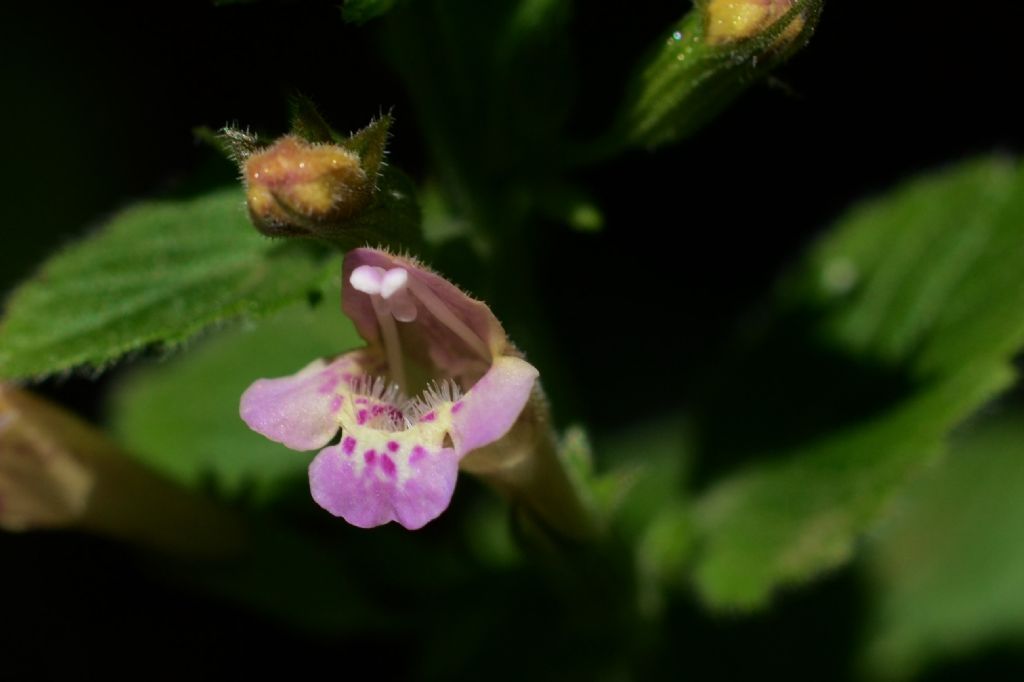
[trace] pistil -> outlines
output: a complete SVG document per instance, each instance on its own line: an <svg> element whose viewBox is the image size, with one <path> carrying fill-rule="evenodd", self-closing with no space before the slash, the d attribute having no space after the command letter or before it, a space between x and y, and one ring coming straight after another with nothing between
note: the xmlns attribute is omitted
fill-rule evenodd
<svg viewBox="0 0 1024 682"><path fill-rule="evenodd" d="M389 308L378 294L371 294L370 298L381 332L384 349L391 379L398 385L402 393L407 393L407 386L399 336L395 320Z"/></svg>

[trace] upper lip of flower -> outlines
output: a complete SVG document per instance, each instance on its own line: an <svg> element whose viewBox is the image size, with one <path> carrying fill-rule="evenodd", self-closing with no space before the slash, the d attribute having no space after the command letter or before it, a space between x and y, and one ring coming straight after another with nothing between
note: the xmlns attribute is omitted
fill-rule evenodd
<svg viewBox="0 0 1024 682"><path fill-rule="evenodd" d="M242 397L241 415L251 428L294 449L322 448L341 430L338 444L323 449L309 467L313 498L331 512L358 526L375 526L394 519L408 528L418 528L439 514L451 499L459 460L473 450L497 441L511 429L528 401L539 372L517 355L490 309L413 260L372 248L351 250L344 260L343 308L370 346L326 362L319 359L292 377L256 381ZM422 390L416 398L405 399L414 376Z"/></svg>
<svg viewBox="0 0 1024 682"><path fill-rule="evenodd" d="M361 336L373 345L384 349L393 378L400 384L404 385L394 361L407 359L423 368L429 376L455 379L463 389L468 389L488 368L493 358L515 354L500 323L486 304L467 295L452 284L413 259L398 257L377 249L357 249L347 255L344 262L342 305L344 311L354 322ZM393 324L405 310L396 310L393 306L407 307L411 298L415 307L414 324ZM381 288L376 291L368 277L374 271L380 279ZM403 280L395 275L403 270L406 274Z"/></svg>

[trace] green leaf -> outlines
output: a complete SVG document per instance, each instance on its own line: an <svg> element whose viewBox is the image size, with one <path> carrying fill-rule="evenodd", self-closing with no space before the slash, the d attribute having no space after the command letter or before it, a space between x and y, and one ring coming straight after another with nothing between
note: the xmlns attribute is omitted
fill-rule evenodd
<svg viewBox="0 0 1024 682"><path fill-rule="evenodd" d="M814 30L822 8L823 0L798 0L789 11L770 25L746 38L716 44L708 39L708 18L702 2L660 37L628 85L621 110L609 134L596 145L595 155L604 156L628 147L653 148L681 140L691 135L716 115L752 84L772 71L806 44Z"/></svg>
<svg viewBox="0 0 1024 682"><path fill-rule="evenodd" d="M36 378L82 366L100 369L127 353L158 343L167 348L181 343L211 325L238 318L257 319L321 290L334 273L325 268L322 257L304 245L275 243L257 234L246 218L243 196L238 189L226 189L193 198L149 201L120 212L103 229L52 257L34 277L17 289L8 302L0 331L0 376L7 379Z"/></svg>
<svg viewBox="0 0 1024 682"><path fill-rule="evenodd" d="M311 457L292 451L249 430L238 415L239 401L244 390L258 378L281 376L294 373L317 357L330 356L363 345L352 325L333 300L312 309L305 305L295 306L251 328L232 330L205 341L186 355L134 371L114 389L111 405L111 421L115 433L129 450L154 469L190 487L211 484L227 498L247 494L260 501L274 494L280 485L303 475Z"/></svg>
<svg viewBox="0 0 1024 682"><path fill-rule="evenodd" d="M982 423L953 441L950 456L920 479L901 503L893 521L884 528L867 552L867 566L873 588L871 623L865 654L867 667L877 677L893 679L909 678L931 660L967 654L989 644L1024 642L1024 544L1020 543L1024 520L1024 422L1008 415Z"/></svg>
<svg viewBox="0 0 1024 682"><path fill-rule="evenodd" d="M718 406L723 420L717 436L714 421L704 418L702 436L708 461L742 458L746 465L713 486L699 501L698 522L702 548L696 567L696 584L706 600L716 606L749 607L764 604L776 586L803 581L850 558L857 537L873 525L906 480L941 451L948 432L1013 381L1011 359L1024 343L1024 175L1015 164L990 158L912 183L890 196L855 209L780 289L778 319L750 343L749 353L734 360L733 375L723 372L714 379L732 399L731 410Z"/></svg>

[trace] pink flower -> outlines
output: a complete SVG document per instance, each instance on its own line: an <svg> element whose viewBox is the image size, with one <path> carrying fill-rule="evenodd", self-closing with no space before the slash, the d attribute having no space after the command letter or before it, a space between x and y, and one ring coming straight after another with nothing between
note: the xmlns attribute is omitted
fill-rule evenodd
<svg viewBox="0 0 1024 682"><path fill-rule="evenodd" d="M258 380L242 395L240 416L254 430L295 450L321 449L308 469L313 500L330 512L359 527L374 527L394 520L409 529L418 529L441 514L451 501L460 461L470 452L499 441L510 431L529 401L539 372L519 356L489 308L414 260L363 247L349 252L344 259L342 306L369 345L328 360L316 360L292 376Z"/></svg>

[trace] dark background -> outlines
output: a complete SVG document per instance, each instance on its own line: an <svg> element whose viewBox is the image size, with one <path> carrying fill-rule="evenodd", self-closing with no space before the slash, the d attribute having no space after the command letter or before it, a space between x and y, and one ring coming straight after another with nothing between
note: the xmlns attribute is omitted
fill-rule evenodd
<svg viewBox="0 0 1024 682"><path fill-rule="evenodd" d="M1018 25L988 9L982 18L953 3L863 3L832 0L809 47L776 74L778 82L759 85L693 140L653 154L635 152L585 172L582 177L606 213L606 231L586 236L552 224L548 251L537 255L537 275L547 293L535 312L555 330L555 351L567 359L562 378L579 389L555 396L562 421L572 417L603 426L633 417L584 401L613 348L654 360L635 380L668 410L687 401L688 380L807 243L852 203L912 174L981 153L1021 153L1024 106L1010 96L1019 83ZM216 8L205 2L137 2L127 11L105 3L44 3L5 5L0 56L4 94L0 281L3 291L28 274L46 254L84 233L125 203L170 189L210 158L190 129L235 122L274 134L286 128L285 96L295 88L313 97L338 129L355 129L387 107L397 116L390 161L418 178L429 165L406 90L378 52L374 26L346 28L332 3L259 3ZM152 577L135 554L107 542L60 533L0 537L0 574L5 584L0 610L0 655L6 679L106 678L110 673L157 678L247 676L279 663L297 675L321 668L340 677L356 659L387 659L387 678L412 672L415 645L357 636L334 641L304 635L210 597L198 597ZM861 586L849 569L786 597L773 613L742 620L699 621L683 606L669 615L664 652L647 656L640 670L654 676L705 666L702 676L784 673L796 679L829 679L847 669L859 622ZM581 71L601 74L581 82L614 96L639 54L682 10L683 3L633 2L626 14L579 1L572 28ZM621 315L625 309L642 320L676 315L689 331L681 338L636 334L636 326L611 326L600 347L574 338L574 319ZM933 679L993 679L1022 670L1012 653L993 651L933 673ZM99 386L71 378L43 389L97 419ZM619 285L637 272L649 273L652 285L677 292L679 307L667 311ZM593 108L576 112L581 130L596 126ZM538 636L572 638L547 626L539 626Z"/></svg>

